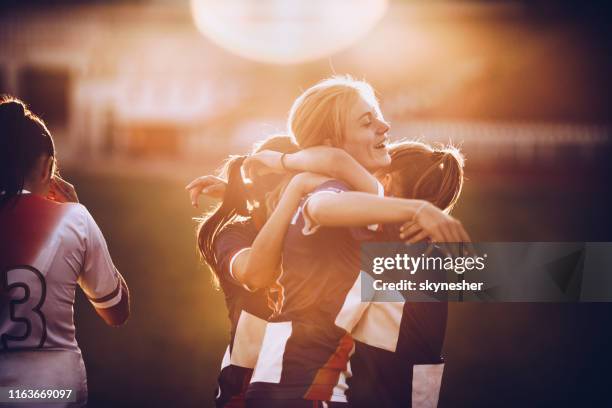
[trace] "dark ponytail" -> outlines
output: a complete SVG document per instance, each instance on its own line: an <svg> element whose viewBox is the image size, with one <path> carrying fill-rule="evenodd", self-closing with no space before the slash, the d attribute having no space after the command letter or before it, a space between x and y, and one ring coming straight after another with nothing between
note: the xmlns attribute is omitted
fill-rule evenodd
<svg viewBox="0 0 612 408"><path fill-rule="evenodd" d="M214 249L214 243L221 230L238 216L249 216L248 199L248 190L243 180L241 172L242 165L247 156L234 156L225 164L225 171L227 174L227 184L222 203L217 208L211 215L201 221L197 233L199 251L205 262L210 266L213 271L217 271L217 262ZM213 277L216 286L218 283L218 277L213 272Z"/></svg>
<svg viewBox="0 0 612 408"><path fill-rule="evenodd" d="M26 180L30 175L41 155L55 157L55 150L53 140L43 121L27 109L23 102L15 98L4 96L0 98L0 208L12 198L18 195L23 188Z"/></svg>
<svg viewBox="0 0 612 408"><path fill-rule="evenodd" d="M214 285L219 287L218 265L215 253L215 242L221 231L228 225L241 217L250 217L266 219L268 211L266 204L270 192L276 189L288 176L275 174L262 176L251 175L251 184L245 184L242 175L242 165L247 156L234 156L226 163L222 172L227 178L227 184L223 199L222 204L216 208L212 214L201 217L197 232L198 249L204 261L210 266ZM292 137L284 135L273 135L254 147L254 151L271 150L286 153L293 153L300 150Z"/></svg>

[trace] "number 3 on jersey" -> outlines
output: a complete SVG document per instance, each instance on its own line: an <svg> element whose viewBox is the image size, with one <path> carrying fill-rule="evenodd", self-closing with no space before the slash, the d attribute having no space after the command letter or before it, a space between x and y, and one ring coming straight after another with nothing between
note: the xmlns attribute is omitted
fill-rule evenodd
<svg viewBox="0 0 612 408"><path fill-rule="evenodd" d="M35 268L25 265L21 265L2 270L0 276L0 350L12 350L42 348L45 342L47 334L45 317L41 310L46 298L46 283L43 275Z"/></svg>

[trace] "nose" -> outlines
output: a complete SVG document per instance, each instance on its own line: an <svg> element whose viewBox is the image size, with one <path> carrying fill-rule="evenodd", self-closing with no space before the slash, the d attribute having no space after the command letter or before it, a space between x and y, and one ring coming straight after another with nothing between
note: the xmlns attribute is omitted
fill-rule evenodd
<svg viewBox="0 0 612 408"><path fill-rule="evenodd" d="M386 122L383 120L378 120L377 118L378 125L377 129L377 133L382 134L387 133L390 129L390 125Z"/></svg>

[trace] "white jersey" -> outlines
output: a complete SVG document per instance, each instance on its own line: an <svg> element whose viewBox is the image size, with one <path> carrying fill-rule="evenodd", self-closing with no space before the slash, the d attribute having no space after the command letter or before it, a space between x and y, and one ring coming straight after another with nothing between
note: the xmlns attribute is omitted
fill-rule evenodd
<svg viewBox="0 0 612 408"><path fill-rule="evenodd" d="M80 350L76 341L73 314L76 285L80 286L96 308L107 308L116 305L121 299L121 279L111 260L103 234L87 210L82 204L68 203L60 204L33 194L22 194L0 208L0 365L0 387L17 386L34 386L50 388L57 384L52 383L58 372L62 374L63 387L73 386L80 399L86 398L86 377ZM44 361L44 365L38 364L38 360Z"/></svg>

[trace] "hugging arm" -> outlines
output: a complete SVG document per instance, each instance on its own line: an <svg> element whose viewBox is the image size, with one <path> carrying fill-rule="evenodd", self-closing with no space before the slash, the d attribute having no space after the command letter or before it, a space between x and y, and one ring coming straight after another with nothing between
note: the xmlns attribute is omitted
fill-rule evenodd
<svg viewBox="0 0 612 408"><path fill-rule="evenodd" d="M316 173L324 174L334 179L341 180L352 186L354 190L369 193L377 194L379 184L376 178L372 175L350 155L342 149L323 146L317 146L294 153L286 156L284 161L287 168L298 171L306 171Z"/></svg>
<svg viewBox="0 0 612 408"><path fill-rule="evenodd" d="M352 186L354 190L381 195L381 184L351 156L342 149L324 146L316 146L283 156L283 154L275 151L265 150L250 156L245 162L245 168L255 168L256 163L274 172L280 172L291 171L317 173L325 175L333 179L341 180ZM199 196L203 194L213 198L222 199L226 185L226 180L212 175L207 175L196 178L184 188L189 191L191 203L197 209Z"/></svg>
<svg viewBox="0 0 612 408"><path fill-rule="evenodd" d="M259 232L251 247L238 255L233 264L233 276L250 290L255 290L270 286L278 277L280 270L282 248L285 235L293 217L304 195L326 180L323 176L309 173L300 173L292 178L282 195L281 199L265 224Z"/></svg>
<svg viewBox="0 0 612 408"><path fill-rule="evenodd" d="M351 156L345 150L326 146L316 146L293 153L284 155L278 152L267 150L254 154L248 159L251 163L257 162L274 171L288 171L319 173L334 179L343 181L350 185L354 190L376 194L379 193L379 184L376 178L372 175Z"/></svg>
<svg viewBox="0 0 612 408"><path fill-rule="evenodd" d="M336 193L321 191L311 196L304 207L305 217L311 220L313 224L324 226L360 226L381 223L398 223L410 221L416 222L434 242L469 242L470 238L459 221L439 209L429 202L422 200L385 197L380 197L365 193L347 191Z"/></svg>
<svg viewBox="0 0 612 408"><path fill-rule="evenodd" d="M460 222L426 201L381 197L366 193L345 191L340 193L334 193L330 191L319 191L310 197L304 205L304 216L311 219L315 224L323 226L350 227L381 223L392 223L413 220L423 227L436 242L466 242L470 240ZM278 276L284 237L303 195L312 190L315 184L320 184L321 180L314 174L302 173L292 179L275 210L264 226L259 232L251 248L241 253L234 266L236 278L252 290L269 286Z"/></svg>

